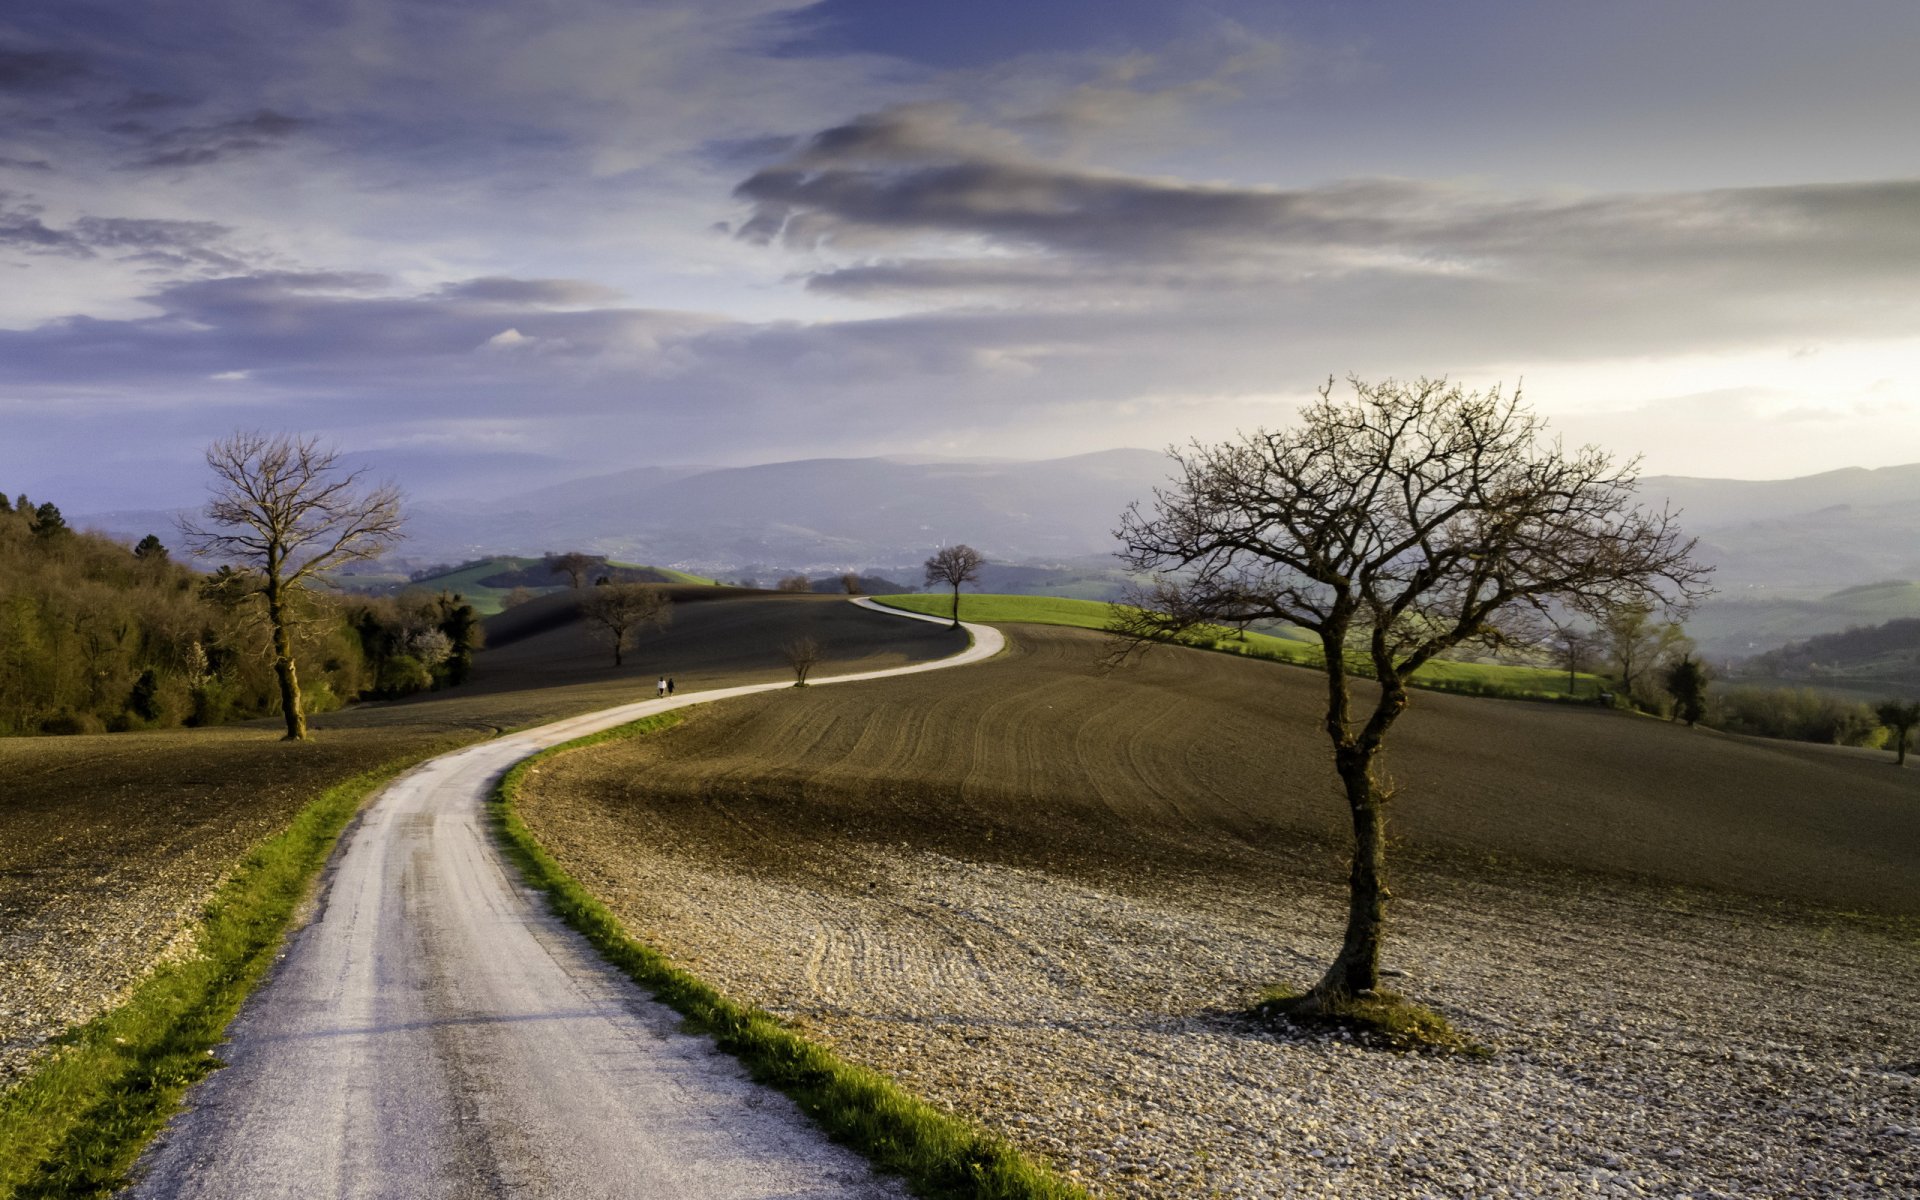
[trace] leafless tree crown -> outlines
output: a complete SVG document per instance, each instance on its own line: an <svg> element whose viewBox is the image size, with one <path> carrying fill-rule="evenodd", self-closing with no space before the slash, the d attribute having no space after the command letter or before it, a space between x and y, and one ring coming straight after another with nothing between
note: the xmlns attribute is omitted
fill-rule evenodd
<svg viewBox="0 0 1920 1200"><path fill-rule="evenodd" d="M977 580L980 568L985 564L985 557L968 545L956 544L939 550L925 562L925 585L940 584L956 588L963 583Z"/></svg>
<svg viewBox="0 0 1920 1200"><path fill-rule="evenodd" d="M1443 379L1371 384L1353 378L1354 399L1336 402L1331 379L1294 429L1250 433L1228 443L1173 452L1179 468L1173 487L1158 490L1153 514L1134 506L1121 520L1122 557L1135 571L1160 573L1152 587L1136 595L1129 632L1151 637L1199 624L1280 620L1320 634L1351 629L1364 634L1375 666L1403 679L1428 659L1464 642L1501 643L1537 631L1536 615L1553 605L1597 616L1627 603L1649 603L1680 611L1705 593L1706 573L1670 511L1651 512L1633 503L1638 460L1618 463L1593 446L1570 452L1544 438L1543 422L1514 394L1470 392Z"/></svg>
<svg viewBox="0 0 1920 1200"><path fill-rule="evenodd" d="M817 665L821 657L821 650L817 641L810 636L801 636L782 644L781 653L795 673L796 686L804 686L812 669Z"/></svg>
<svg viewBox="0 0 1920 1200"><path fill-rule="evenodd" d="M242 562L277 579L281 587L293 588L315 573L344 563L377 557L401 538L401 493L392 483L363 488L364 471L343 472L337 465L337 451L322 445L317 437L245 431L211 444L205 456L216 477L201 521L182 521L181 529L193 551L216 559Z"/></svg>

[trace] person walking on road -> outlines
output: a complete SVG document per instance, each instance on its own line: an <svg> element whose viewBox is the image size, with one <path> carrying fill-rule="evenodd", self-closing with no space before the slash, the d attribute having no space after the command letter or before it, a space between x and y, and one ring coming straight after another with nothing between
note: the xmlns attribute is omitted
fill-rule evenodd
<svg viewBox="0 0 1920 1200"><path fill-rule="evenodd" d="M675 693L675 682L672 677L667 677L666 682L666 694L670 697Z"/></svg>
<svg viewBox="0 0 1920 1200"><path fill-rule="evenodd" d="M669 684L667 679L664 675L659 678L657 686L657 694L659 698L664 698L668 696L669 692Z"/></svg>

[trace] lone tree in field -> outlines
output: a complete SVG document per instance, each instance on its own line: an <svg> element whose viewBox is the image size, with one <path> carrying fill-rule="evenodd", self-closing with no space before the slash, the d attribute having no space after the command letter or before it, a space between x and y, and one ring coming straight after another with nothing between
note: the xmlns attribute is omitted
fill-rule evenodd
<svg viewBox="0 0 1920 1200"><path fill-rule="evenodd" d="M549 574L567 576L570 587L577 590L583 587L590 572L604 565L604 560L599 557L579 552L568 552L561 554L548 556L545 561Z"/></svg>
<svg viewBox="0 0 1920 1200"><path fill-rule="evenodd" d="M821 650L816 640L808 635L782 643L781 652L795 674L795 687L807 686L808 676L820 660Z"/></svg>
<svg viewBox="0 0 1920 1200"><path fill-rule="evenodd" d="M1692 658L1690 654L1686 654L1665 669L1662 684L1675 701L1674 719L1684 721L1691 728L1705 714L1708 679L1704 666Z"/></svg>
<svg viewBox="0 0 1920 1200"><path fill-rule="evenodd" d="M943 584L951 587L953 594L953 615L952 628L958 628L959 590L963 583L977 580L985 559L979 552L964 544L957 544L939 550L925 562L925 585Z"/></svg>
<svg viewBox="0 0 1920 1200"><path fill-rule="evenodd" d="M1248 433L1231 442L1172 452L1180 468L1147 515L1136 503L1121 519L1122 557L1135 572L1164 572L1120 609L1114 628L1124 647L1139 647L1198 626L1278 620L1314 633L1323 650L1327 690L1324 724L1354 833L1347 926L1340 954L1294 1010L1306 1015L1333 1011L1376 988L1389 893L1385 880L1385 804L1392 794L1373 769L1390 727L1409 703L1408 680L1421 665L1458 646L1500 646L1532 633L1549 605L1594 616L1633 601L1684 607L1704 592L1705 573L1669 512L1651 513L1631 504L1638 462L1619 465L1591 446L1570 454L1543 439L1544 424L1515 396L1467 391L1442 379L1371 384L1350 378L1355 397L1337 402L1331 379L1294 429ZM1379 681L1355 707L1351 678L1361 671Z"/></svg>
<svg viewBox="0 0 1920 1200"><path fill-rule="evenodd" d="M317 573L350 562L374 558L401 539L400 493L393 484L362 487L363 471L345 471L337 464L337 452L313 437L248 431L213 443L205 456L215 476L202 520L183 520L180 525L192 551L239 563L245 568L230 577L241 595L260 595L266 607L287 740L306 740L307 730L293 649L295 603Z"/></svg>
<svg viewBox="0 0 1920 1200"><path fill-rule="evenodd" d="M1893 747L1896 753L1896 766L1904 766L1909 740L1914 729L1920 725L1920 701L1886 700L1876 706L1876 716L1893 734Z"/></svg>
<svg viewBox="0 0 1920 1200"><path fill-rule="evenodd" d="M613 647L615 668L623 665L624 653L631 645L632 639L642 628L662 628L671 622L671 600L659 587L633 583L609 583L592 587L580 605L580 612L595 636Z"/></svg>
<svg viewBox="0 0 1920 1200"><path fill-rule="evenodd" d="M804 574L796 574L782 577L778 582L776 590L783 593L810 593L812 589L811 581Z"/></svg>

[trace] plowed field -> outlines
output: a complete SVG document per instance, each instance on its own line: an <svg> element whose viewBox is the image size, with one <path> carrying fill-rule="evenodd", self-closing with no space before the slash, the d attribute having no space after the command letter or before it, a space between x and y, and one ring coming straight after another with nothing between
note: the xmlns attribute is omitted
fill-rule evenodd
<svg viewBox="0 0 1920 1200"><path fill-rule="evenodd" d="M1733 739L1598 710L1420 694L1398 730L1393 981L1496 1047L1491 1062L1396 1057L1269 1031L1238 1015L1267 984L1308 984L1334 951L1342 910L1341 814L1316 719L1317 677L1280 666L1170 650L1104 675L1096 634L1016 625L1007 656L972 668L848 688L774 693L692 711L682 727L553 759L523 801L534 832L641 935L742 1000L766 1006L937 1102L981 1119L1110 1195L1371 1196L1512 1194L1881 1195L1920 1189L1920 941L1920 771L1898 772L1882 757Z"/></svg>

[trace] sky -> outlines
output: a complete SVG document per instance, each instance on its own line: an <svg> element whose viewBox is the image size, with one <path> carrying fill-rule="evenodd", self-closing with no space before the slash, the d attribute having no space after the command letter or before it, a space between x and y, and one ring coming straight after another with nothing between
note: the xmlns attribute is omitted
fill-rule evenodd
<svg viewBox="0 0 1920 1200"><path fill-rule="evenodd" d="M0 486L79 512L195 503L207 442L241 428L316 433L423 497L488 496L621 467L885 454L1028 458L1212 440L1286 423L1328 379L1446 376L1476 388L1518 387L1564 439L1641 457L1646 472L1761 479L1920 461L1920 73L1920 6L1907 1L1657 0L1590 5L1372 0L965 0L13 0L0 10Z"/></svg>

